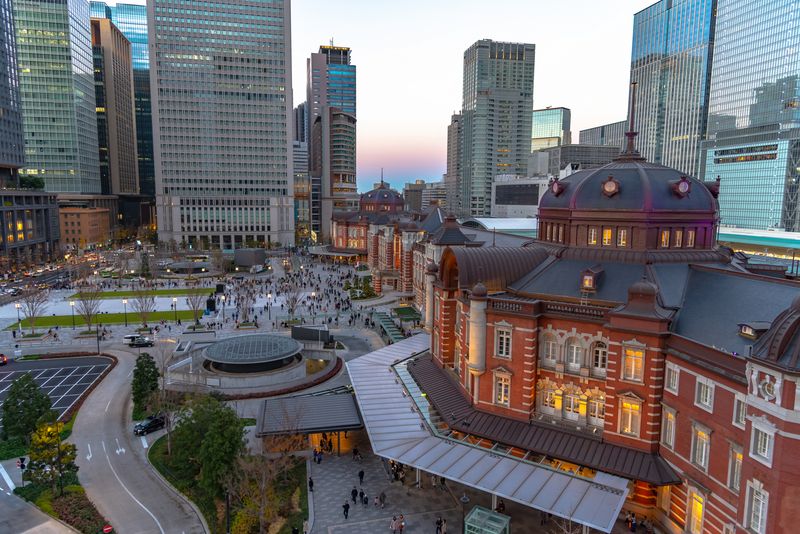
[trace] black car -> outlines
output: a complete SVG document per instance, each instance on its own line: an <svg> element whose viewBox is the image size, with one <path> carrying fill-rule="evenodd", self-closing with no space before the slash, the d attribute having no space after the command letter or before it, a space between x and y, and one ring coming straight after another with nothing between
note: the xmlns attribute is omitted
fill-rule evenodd
<svg viewBox="0 0 800 534"><path fill-rule="evenodd" d="M154 342L150 338L146 337L139 337L132 340L129 345L131 347L150 347L154 346Z"/></svg>
<svg viewBox="0 0 800 534"><path fill-rule="evenodd" d="M164 428L165 424L164 417L159 415L151 415L141 422L136 424L134 428L134 434L137 435L142 436L160 429Z"/></svg>

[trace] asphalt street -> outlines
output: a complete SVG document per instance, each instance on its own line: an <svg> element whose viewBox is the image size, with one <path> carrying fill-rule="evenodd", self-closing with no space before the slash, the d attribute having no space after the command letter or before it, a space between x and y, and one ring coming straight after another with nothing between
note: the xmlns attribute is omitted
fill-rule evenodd
<svg viewBox="0 0 800 534"><path fill-rule="evenodd" d="M119 534L135 533L178 534L205 533L206 529L200 517L184 498L166 485L157 475L146 459L147 450L159 434L151 434L145 437L134 436L130 419L130 383L137 353L126 350L106 350L118 358L119 363L85 401L74 424L72 438L78 449L79 478L88 495Z"/></svg>

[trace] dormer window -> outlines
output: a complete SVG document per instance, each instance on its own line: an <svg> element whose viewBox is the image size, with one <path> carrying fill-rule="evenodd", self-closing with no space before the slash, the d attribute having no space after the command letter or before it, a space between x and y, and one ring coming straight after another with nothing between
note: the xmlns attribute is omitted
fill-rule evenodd
<svg viewBox="0 0 800 534"><path fill-rule="evenodd" d="M602 266L597 265L589 269L583 271L581 275L581 291L586 292L593 292L597 290L600 275L602 274L603 270Z"/></svg>
<svg viewBox="0 0 800 534"><path fill-rule="evenodd" d="M739 335L748 339L756 340L769 329L771 323L760 321L752 321L747 323L741 323L738 325L739 329Z"/></svg>
<svg viewBox="0 0 800 534"><path fill-rule="evenodd" d="M627 247L628 243L628 229L622 228L617 230L617 247Z"/></svg>
<svg viewBox="0 0 800 534"><path fill-rule="evenodd" d="M602 231L602 246L609 246L613 244L613 232L612 228L605 227Z"/></svg>
<svg viewBox="0 0 800 534"><path fill-rule="evenodd" d="M660 235L660 247L663 248L669 248L670 244L670 230L661 230Z"/></svg>
<svg viewBox="0 0 800 534"><path fill-rule="evenodd" d="M597 245L598 237L598 231L597 227L590 226L588 229L588 236L587 241L588 245Z"/></svg>

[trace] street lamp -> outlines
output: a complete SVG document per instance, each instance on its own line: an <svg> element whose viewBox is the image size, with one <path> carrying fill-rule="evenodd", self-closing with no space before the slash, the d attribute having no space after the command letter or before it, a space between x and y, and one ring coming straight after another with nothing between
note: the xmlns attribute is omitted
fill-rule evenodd
<svg viewBox="0 0 800 534"><path fill-rule="evenodd" d="M466 527L465 520L466 514L465 509L470 501L469 495L468 497L465 491L459 499L461 504L462 516L462 533L466 533Z"/></svg>
<svg viewBox="0 0 800 534"><path fill-rule="evenodd" d="M271 320L271 303L272 293L270 292L269 291L267 296L268 300L268 306L267 304L268 312L268 319Z"/></svg>
<svg viewBox="0 0 800 534"><path fill-rule="evenodd" d="M72 329L75 330L75 318L74 313L75 301L70 301L69 304L71 308L72 318Z"/></svg>
<svg viewBox="0 0 800 534"><path fill-rule="evenodd" d="M315 312L314 303L316 295L314 291L313 290L311 294L312 302L312 312L311 310L312 316L312 323L316 324L316 320L315 318L316 314Z"/></svg>
<svg viewBox="0 0 800 534"><path fill-rule="evenodd" d="M173 302L174 314L175 322L177 325L177 301L178 301L177 297L173 297L172 302Z"/></svg>
<svg viewBox="0 0 800 534"><path fill-rule="evenodd" d="M127 299L123 299L122 302L124 306L124 315L125 327L128 327L127 314L127 305L128 301Z"/></svg>
<svg viewBox="0 0 800 534"><path fill-rule="evenodd" d="M15 307L17 311L18 319L18 329L20 333L22 332L21 327L21 319L20 314L21 304L17 302L16 304L15 302Z"/></svg>
<svg viewBox="0 0 800 534"><path fill-rule="evenodd" d="M221 295L222 309L222 318L224 322L225 316L225 303L226 299L225 295Z"/></svg>

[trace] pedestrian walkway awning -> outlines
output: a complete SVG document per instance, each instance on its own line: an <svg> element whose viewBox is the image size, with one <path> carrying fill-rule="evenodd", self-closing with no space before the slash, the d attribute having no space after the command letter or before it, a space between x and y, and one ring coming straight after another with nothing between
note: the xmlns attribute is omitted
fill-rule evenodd
<svg viewBox="0 0 800 534"><path fill-rule="evenodd" d="M378 455L542 511L606 532L611 531L628 493L627 479L600 472L588 478L440 436L429 423L428 405L415 403L410 389L416 387L403 381L412 380L405 367L395 369L395 365L430 348L429 334L419 334L347 362L347 366L365 426L374 452Z"/></svg>
<svg viewBox="0 0 800 534"><path fill-rule="evenodd" d="M261 437L282 434L303 434L352 430L362 428L363 424L354 399L350 393L329 395L270 398L263 401L259 414L256 427L256 436Z"/></svg>
<svg viewBox="0 0 800 534"><path fill-rule="evenodd" d="M311 255L325 256L350 258L351 257L356 257L366 253L351 249L343 250L345 249L332 249L327 245L323 246L314 246L308 247L308 250Z"/></svg>

